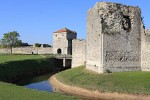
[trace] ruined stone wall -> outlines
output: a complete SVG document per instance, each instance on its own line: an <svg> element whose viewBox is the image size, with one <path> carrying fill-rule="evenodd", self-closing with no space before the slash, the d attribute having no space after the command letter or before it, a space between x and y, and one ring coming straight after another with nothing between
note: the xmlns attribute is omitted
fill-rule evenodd
<svg viewBox="0 0 150 100"><path fill-rule="evenodd" d="M150 29L148 29L144 32L146 33L142 35L142 44L141 42L142 47L141 54L142 55L141 58L142 56L141 60L142 58L141 63L141 67L142 71L150 71Z"/></svg>
<svg viewBox="0 0 150 100"><path fill-rule="evenodd" d="M73 46L72 51L72 68L77 67L81 65L85 65L86 55L86 42L87 41L83 40L76 39L72 41L73 43L72 48Z"/></svg>
<svg viewBox="0 0 150 100"><path fill-rule="evenodd" d="M102 37L103 39L102 29L101 21L100 17L98 13L98 10L95 10L98 8L92 8L88 11L87 22L87 37L86 39L87 43L87 47L86 62L86 68L97 72L97 71L99 72L103 72L103 66L102 55L103 53L102 54L103 48L102 50L103 44L103 43L102 39L103 41Z"/></svg>
<svg viewBox="0 0 150 100"><path fill-rule="evenodd" d="M44 47L46 48L40 47L16 47L18 48L13 48L12 51L13 54L53 54L53 48L51 47ZM0 49L0 53L3 54L10 54L11 50L9 49L5 49L7 48L3 49Z"/></svg>
<svg viewBox="0 0 150 100"><path fill-rule="evenodd" d="M126 71L130 71L141 70L141 31L143 27L142 21L141 18L141 12L139 8L137 7L128 6L114 3L106 2L98 2L94 7L88 11L87 24L87 62L86 67L97 72L102 73L108 70L113 72Z"/></svg>

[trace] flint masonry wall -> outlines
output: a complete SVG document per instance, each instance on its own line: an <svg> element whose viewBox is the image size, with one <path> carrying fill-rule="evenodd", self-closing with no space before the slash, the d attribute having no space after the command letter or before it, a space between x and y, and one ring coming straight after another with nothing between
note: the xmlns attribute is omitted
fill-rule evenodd
<svg viewBox="0 0 150 100"><path fill-rule="evenodd" d="M100 24L101 22L100 17L98 13L98 9L97 11L96 8L93 8L88 11L87 22L87 39L86 37L87 45L86 64L86 68L97 72L103 72L102 55L102 46L103 40L102 42L103 38L102 40L103 37L101 33L102 33L102 25Z"/></svg>
<svg viewBox="0 0 150 100"><path fill-rule="evenodd" d="M141 67L142 71L150 71L150 29L148 29L144 32L146 33L142 35L142 48L141 53L142 57L141 60L142 58L141 63Z"/></svg>
<svg viewBox="0 0 150 100"><path fill-rule="evenodd" d="M87 41L83 40L76 39L72 41L72 68L77 67L81 65L85 65L86 55L86 42Z"/></svg>
<svg viewBox="0 0 150 100"><path fill-rule="evenodd" d="M140 30L144 30L143 25L141 18L141 12L139 8L137 7L128 6L114 3L106 2L97 2L95 6L88 11L87 22L87 51L86 64L86 68L97 72L100 73L106 72L106 70L112 71L113 72L128 71L132 71L141 70L141 34L145 34L140 32L142 31Z"/></svg>
<svg viewBox="0 0 150 100"><path fill-rule="evenodd" d="M58 49L62 50L61 51L61 54L66 54L66 55L71 53L72 49L72 39L76 39L76 33L63 32L59 33L58 31L58 33L56 32L54 33L53 34L53 52L54 54L58 54Z"/></svg>
<svg viewBox="0 0 150 100"><path fill-rule="evenodd" d="M60 49L61 50L61 54L67 54L67 50L68 44L67 37L66 39L67 35L66 32L62 32L64 33L59 34L61 33L53 33L53 53L56 54L57 54L57 50Z"/></svg>
<svg viewBox="0 0 150 100"><path fill-rule="evenodd" d="M53 54L53 48L51 47L43 47L45 48L41 47L19 47L17 48L13 48L12 51L12 53L17 54ZM2 53L5 54L3 53L9 54L11 51L12 50L8 49L4 48L6 49L0 49L0 53Z"/></svg>

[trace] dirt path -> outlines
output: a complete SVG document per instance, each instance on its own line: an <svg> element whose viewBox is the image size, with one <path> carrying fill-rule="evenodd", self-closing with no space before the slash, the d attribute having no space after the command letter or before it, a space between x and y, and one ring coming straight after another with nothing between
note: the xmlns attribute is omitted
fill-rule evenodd
<svg viewBox="0 0 150 100"><path fill-rule="evenodd" d="M62 83L57 80L54 74L49 80L53 87L54 87L54 91L68 93L66 94L76 95L87 99L98 100L150 100L150 95L137 95L127 94L111 93L104 93L106 92L102 93L97 91L93 91L84 89L77 87L70 86Z"/></svg>

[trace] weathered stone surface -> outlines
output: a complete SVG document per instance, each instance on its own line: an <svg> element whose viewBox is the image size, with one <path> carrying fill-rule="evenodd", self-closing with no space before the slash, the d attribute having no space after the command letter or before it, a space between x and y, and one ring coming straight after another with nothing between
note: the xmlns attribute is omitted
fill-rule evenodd
<svg viewBox="0 0 150 100"><path fill-rule="evenodd" d="M85 65L86 57L86 42L87 41L83 40L76 39L71 42L73 42L72 45L73 45L72 50L72 68L77 67L81 65Z"/></svg>
<svg viewBox="0 0 150 100"><path fill-rule="evenodd" d="M12 48L12 53L17 54L53 54L53 48L51 47L44 47L46 48L42 47L19 47L15 48ZM11 53L11 50L9 49L4 48L6 49L0 49L0 53L4 53L8 54Z"/></svg>
<svg viewBox="0 0 150 100"><path fill-rule="evenodd" d="M143 33L141 39L142 37L141 41L142 39L141 43L142 47L141 52L141 70L144 71L150 71L150 29L148 29L144 32L146 33L144 35Z"/></svg>
<svg viewBox="0 0 150 100"><path fill-rule="evenodd" d="M107 2L97 2L95 6L88 11L87 22L87 49L86 68L101 73L105 72L107 70L114 72L123 71L130 71L141 70L141 31L143 28L143 26L141 18L141 12L139 8L137 7L128 6L120 4Z"/></svg>
<svg viewBox="0 0 150 100"><path fill-rule="evenodd" d="M77 35L77 33L66 28L64 28L62 29L57 31L53 33L53 53L56 54L60 53L61 54L67 54L65 55L69 54L72 54L72 40L75 39L76 39Z"/></svg>

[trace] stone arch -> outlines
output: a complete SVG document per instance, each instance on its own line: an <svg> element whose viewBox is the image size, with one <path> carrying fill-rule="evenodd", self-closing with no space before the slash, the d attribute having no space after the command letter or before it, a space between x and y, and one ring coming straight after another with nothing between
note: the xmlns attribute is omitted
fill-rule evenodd
<svg viewBox="0 0 150 100"><path fill-rule="evenodd" d="M57 48L57 54L61 54L62 52L63 51L59 48L58 50Z"/></svg>

